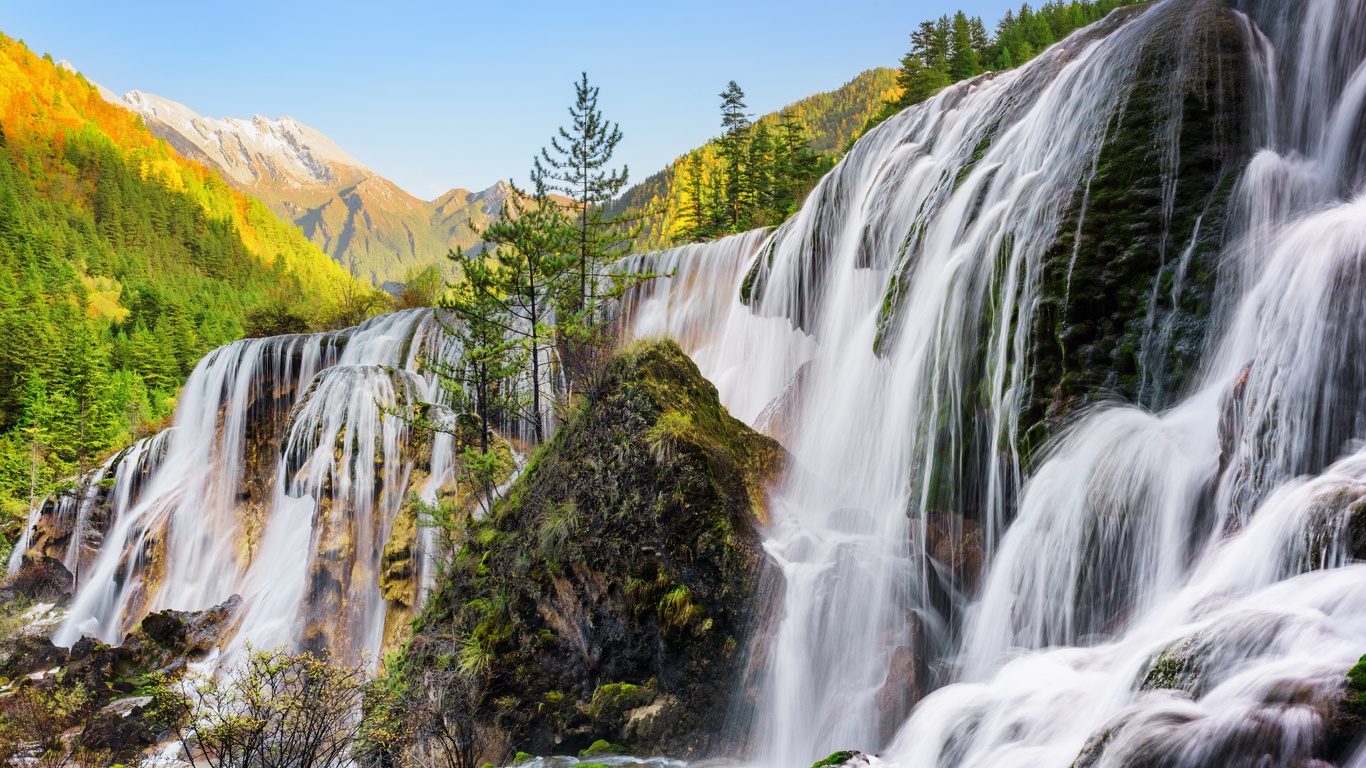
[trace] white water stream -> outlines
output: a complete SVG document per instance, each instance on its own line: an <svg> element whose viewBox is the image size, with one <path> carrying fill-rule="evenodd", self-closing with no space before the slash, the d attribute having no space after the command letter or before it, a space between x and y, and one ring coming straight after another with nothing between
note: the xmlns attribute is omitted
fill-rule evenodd
<svg viewBox="0 0 1366 768"><path fill-rule="evenodd" d="M885 761L908 766L1069 766L1093 737L1105 739L1087 765L1291 765L1315 755L1345 673L1366 650L1366 566L1350 564L1348 521L1366 486L1366 336L1366 212L1363 121L1366 96L1366 3L1350 0L1237 3L1253 112L1240 127L1259 151L1240 176L1219 285L1221 310L1193 392L1161 415L1123 404L1093 407L1054 438L1044 460L1026 478L1014 448L1043 256L1094 170L1109 121L1124 108L1145 40L1216 4L1166 0L1137 13L1119 13L1016 70L954 87L869 133L783 228L643 257L658 272L678 272L641 293L629 317L633 334L678 337L736 414L782 438L799 464L777 491L768 547L786 579L781 616L761 652L767 675L749 752L765 766L805 765L839 748L882 752ZM990 441L985 465L971 468L976 515L947 516L951 546L942 547L934 462L960 460L974 442ZM987 575L977 595L955 593L954 557L978 547ZM1179 681L1144 685L1150 667L1172 647ZM1168 245L1180 291L1194 246ZM885 297L895 280L902 291L875 355ZM934 688L903 726L900 699ZM752 307L740 301L754 260L760 264Z"/></svg>
<svg viewBox="0 0 1366 768"><path fill-rule="evenodd" d="M1181 29L1173 78L1191 68L1214 0L1166 0L1113 15L1017 69L952 87L867 134L783 227L638 257L638 267L673 276L648 283L627 301L632 334L675 336L713 382L733 414L782 439L796 462L774 493L767 550L786 581L777 619L759 649L762 693L747 750L764 765L798 768L837 749L860 748L903 766L1069 766L1086 750L1086 765L1304 765L1320 754L1343 673L1366 651L1366 567L1352 561L1354 515L1366 500L1366 228L1366 3L1361 0L1237 0L1228 16L1240 29L1251 109L1239 129L1256 150L1233 191L1210 339L1189 392L1161 413L1114 402L1077 411L1031 464L1018 455L1046 260L1076 205L1087 202L1108 132L1125 109L1149 39ZM98 543L84 542L93 499L82 492L61 503L76 532L65 558L83 575L58 643L89 633L114 643L149 609L203 609L239 593L246 603L236 642L322 644L353 656L379 650L389 615L379 584L382 550L408 491L431 497L450 475L450 445L431 446L430 479L417 487L410 431L381 408L437 396L418 359L451 352L430 312L407 312L374 319L349 332L236 342L202 360L183 391L174 427L98 469L116 488ZM1143 360L1143 393L1162 390L1177 317L1156 309L1196 276L1191 271L1203 217L1189 243L1157 239L1170 282L1153 282ZM1164 221L1174 214L1181 122L1170 116L1160 157Z"/></svg>
<svg viewBox="0 0 1366 768"><path fill-rule="evenodd" d="M410 489L430 497L451 476L449 438L439 435L431 449L429 479L422 488L408 488L416 460L406 423L382 410L439 397L432 375L419 374L423 356L451 356L450 342L429 309L376 317L356 328L334 333L245 340L218 349L198 364L182 392L173 428L135 446L111 462L116 480L104 537L81 575L78 592L54 641L67 646L86 633L114 643L149 610L203 610L238 594L245 600L234 643L252 642L259 647L302 643L331 649L347 658L376 657L384 639L386 604L380 594L380 559L401 503ZM76 542L92 506L83 490L68 567L77 568ZM418 582L431 578L419 569Z"/></svg>

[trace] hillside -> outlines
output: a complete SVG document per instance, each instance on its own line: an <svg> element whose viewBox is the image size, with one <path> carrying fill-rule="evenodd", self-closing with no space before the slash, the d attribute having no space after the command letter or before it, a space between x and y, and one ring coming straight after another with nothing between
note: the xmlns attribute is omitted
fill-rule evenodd
<svg viewBox="0 0 1366 768"><path fill-rule="evenodd" d="M218 170L231 185L266 202L280 216L295 223L307 237L355 275L380 284L402 281L411 271L433 264L446 265L446 253L454 247L473 247L479 240L468 224L481 227L499 212L509 190L504 182L479 192L456 188L431 201L420 200L364 165L318 131L287 116L269 119L258 114L249 120L206 118L179 102L134 90L120 97L102 88L105 98L140 115L148 128L186 157Z"/></svg>
<svg viewBox="0 0 1366 768"><path fill-rule="evenodd" d="M246 333L252 312L267 305L293 304L324 314L354 288L353 280L294 228L276 218L262 203L230 188L214 171L186 160L150 132L134 114L106 102L88 81L0 34L0 509L10 521L62 478L89 467L173 411L177 389L203 354Z"/></svg>
<svg viewBox="0 0 1366 768"><path fill-rule="evenodd" d="M895 70L877 67L864 72L836 90L817 94L760 117L755 121L775 130L785 112L802 127L812 149L828 162L838 159L872 115L878 111L884 102L898 94ZM714 139L675 159L668 167L648 177L625 192L613 206L613 213L646 213L641 222L642 230L633 250L640 252L669 247L676 244L677 228L685 194L677 182L680 170L692 163L698 163L705 172L718 166L718 143Z"/></svg>

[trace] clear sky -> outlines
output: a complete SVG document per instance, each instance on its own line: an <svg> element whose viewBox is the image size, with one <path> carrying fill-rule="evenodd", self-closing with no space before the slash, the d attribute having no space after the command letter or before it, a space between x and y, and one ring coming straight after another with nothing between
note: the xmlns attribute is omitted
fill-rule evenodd
<svg viewBox="0 0 1366 768"><path fill-rule="evenodd" d="M768 112L808 95L837 87L866 68L895 65L908 46L908 34L920 20L960 9L982 16L989 28L1016 0L861 0L857 2L706 0L646 3L606 2L353 2L103 0L0 0L0 32L24 40L33 50L69 60L88 77L119 93L136 89L178 101L208 117L290 116L323 132L368 166L426 200L454 187L480 189L503 177L523 178L533 155L565 120L574 81L582 69L602 91L600 105L626 134L618 152L636 182L718 132L718 94L730 78L740 82L753 112Z"/></svg>

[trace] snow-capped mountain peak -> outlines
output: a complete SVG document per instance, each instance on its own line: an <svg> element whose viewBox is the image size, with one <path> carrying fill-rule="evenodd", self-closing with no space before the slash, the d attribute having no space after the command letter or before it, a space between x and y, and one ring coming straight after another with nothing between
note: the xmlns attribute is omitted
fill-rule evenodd
<svg viewBox="0 0 1366 768"><path fill-rule="evenodd" d="M134 90L123 95L118 101L143 117L154 130L187 155L201 154L240 185L332 186L355 177L373 175L370 170L319 132L287 116L271 119L256 114L249 120L233 118L218 119L203 117L184 105L159 96Z"/></svg>

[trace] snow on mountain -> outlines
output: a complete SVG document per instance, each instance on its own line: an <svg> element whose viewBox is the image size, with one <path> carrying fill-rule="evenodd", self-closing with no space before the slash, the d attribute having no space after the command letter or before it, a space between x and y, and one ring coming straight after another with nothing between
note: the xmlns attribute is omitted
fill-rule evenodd
<svg viewBox="0 0 1366 768"><path fill-rule="evenodd" d="M192 146L208 158L234 181L243 186L292 184L331 186L340 181L352 181L359 175L375 174L319 132L287 116L272 120L256 114L249 120L233 118L218 119L202 117L184 105L159 96L133 90L123 95L120 101L139 114L160 134L175 133L175 139L165 136L177 149L184 143Z"/></svg>
<svg viewBox="0 0 1366 768"><path fill-rule="evenodd" d="M474 247L479 241L471 225L479 229L500 211L511 191L504 181L476 194L464 189L451 190L432 201L421 200L373 171L317 130L286 116L269 119L258 114L249 119L203 117L186 105L135 89L120 96L92 81L104 99L138 113L151 130L185 156L220 172L228 183L263 200L281 217L291 221L342 265L380 285L402 281L414 271L434 264L448 270L447 252L454 247ZM67 61L59 64L75 72Z"/></svg>

